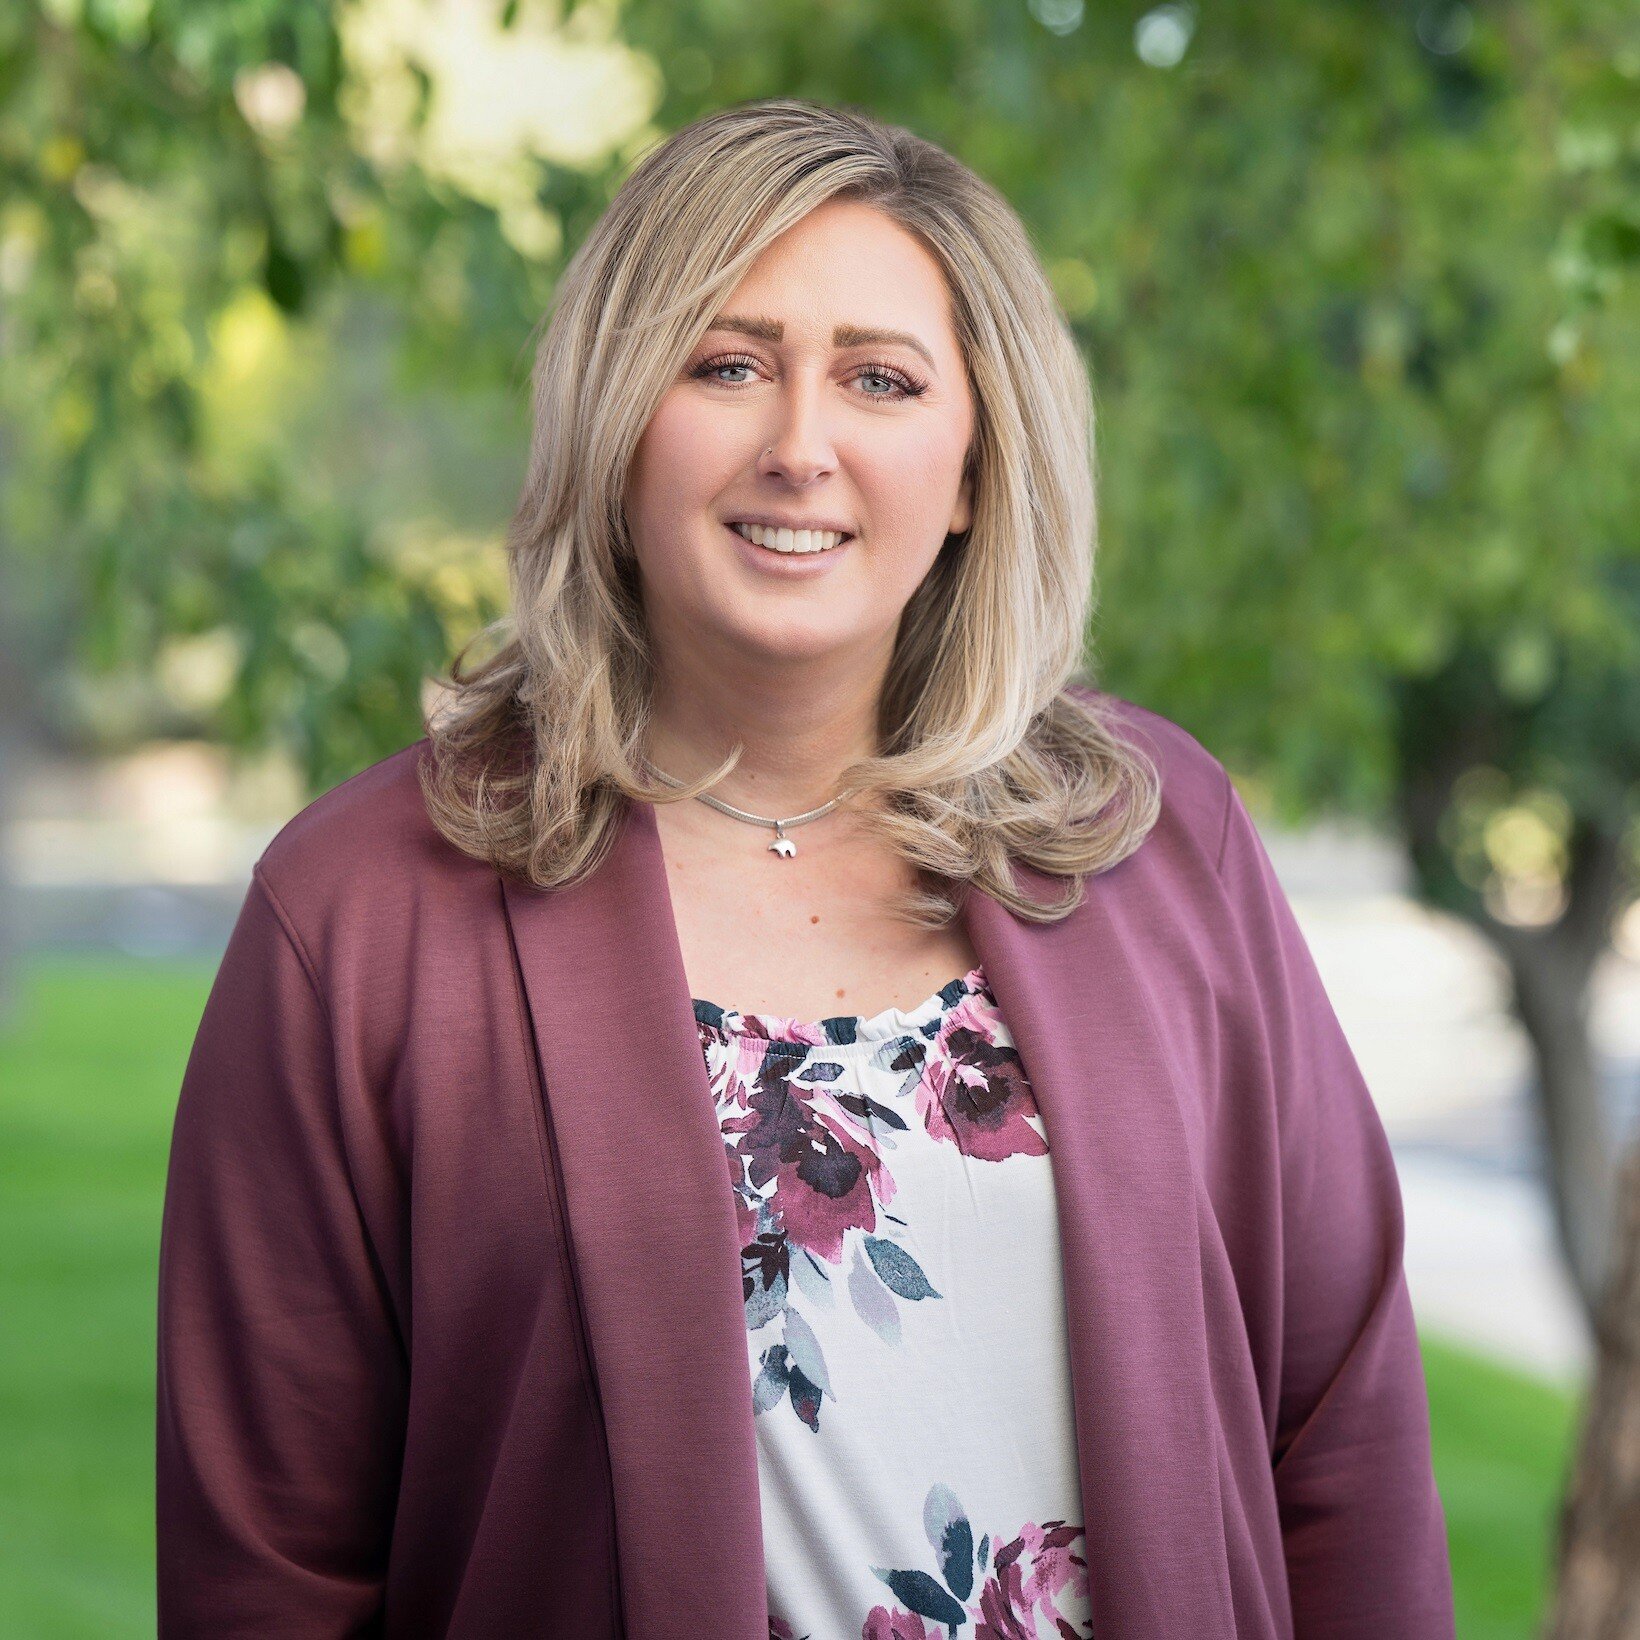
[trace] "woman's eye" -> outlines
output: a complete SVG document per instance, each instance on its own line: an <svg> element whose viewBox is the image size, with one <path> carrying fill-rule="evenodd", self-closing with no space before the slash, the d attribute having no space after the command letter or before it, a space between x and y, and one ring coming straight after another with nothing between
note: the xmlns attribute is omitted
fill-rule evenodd
<svg viewBox="0 0 1640 1640"><path fill-rule="evenodd" d="M725 386L739 387L743 382L725 379L718 373L730 370L750 371L756 368L756 360L741 356L722 356L705 360L691 367L687 373L691 380L714 380Z"/></svg>
<svg viewBox="0 0 1640 1640"><path fill-rule="evenodd" d="M886 383L888 391L878 387L865 391L864 396L878 399L915 398L926 389L926 383L917 380L892 367L868 365L857 372L854 380L862 382ZM742 356L725 356L706 360L694 367L689 373L692 379L709 379L728 387L745 386L744 381L727 379L721 373L727 371L756 371L758 361Z"/></svg>
<svg viewBox="0 0 1640 1640"><path fill-rule="evenodd" d="M860 379L873 379L887 383L902 396L914 397L923 390L922 385L914 383L908 378L904 377L898 372L872 367L868 367L860 373ZM894 394L873 392L866 395L874 397L890 397Z"/></svg>
<svg viewBox="0 0 1640 1640"><path fill-rule="evenodd" d="M704 362L691 373L694 378L709 377L720 379L718 372L725 370L748 370L754 368L753 361L737 359L721 359ZM740 385L733 382L728 382L724 385Z"/></svg>

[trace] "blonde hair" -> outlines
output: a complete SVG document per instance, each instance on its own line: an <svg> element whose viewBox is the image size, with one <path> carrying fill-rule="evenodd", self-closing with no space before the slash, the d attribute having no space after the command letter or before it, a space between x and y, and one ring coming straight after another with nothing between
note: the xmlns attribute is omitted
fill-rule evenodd
<svg viewBox="0 0 1640 1640"><path fill-rule="evenodd" d="M879 753L845 769L841 785L867 798L859 821L916 866L919 886L896 901L895 913L930 928L949 921L971 883L1033 921L1055 921L1081 902L1083 876L1111 867L1139 846L1159 814L1159 774L1078 674L1095 599L1095 474L1092 389L1076 344L1019 218L999 193L939 146L855 109L782 98L732 106L692 123L644 155L566 267L532 373L534 426L525 483L507 535L512 612L464 646L429 717L421 780L432 823L456 848L540 887L566 886L594 870L610 848L625 803L689 801L735 768L741 749L684 789L657 784L643 770L653 668L622 501L632 454L652 412L725 299L771 241L827 199L866 201L914 234L943 267L975 405L971 528L952 536L906 608L879 706ZM1071 880L1064 898L1047 904L1020 891L1011 858ZM464 672L466 652L488 634L511 632L494 656Z"/></svg>

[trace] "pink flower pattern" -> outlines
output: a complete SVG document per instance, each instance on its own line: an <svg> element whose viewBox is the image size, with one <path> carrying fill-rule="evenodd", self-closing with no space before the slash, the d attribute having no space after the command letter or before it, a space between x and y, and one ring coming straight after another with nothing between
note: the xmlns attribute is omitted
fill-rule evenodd
<svg viewBox="0 0 1640 1640"><path fill-rule="evenodd" d="M916 1029L885 1037L872 1052L872 1065L900 1079L893 1106L856 1091L832 1048L856 1049L859 1016L834 1016L814 1022L738 1012L695 998L694 1009L719 1119L741 1235L743 1292L749 1333L780 1319L782 1338L762 1351L752 1397L757 1415L793 1415L814 1432L831 1389L820 1340L795 1298L840 1274L851 1237L862 1250L844 1284L856 1312L888 1343L899 1344L899 1304L939 1301L942 1293L892 1228L905 1223L888 1210L897 1193L880 1138L908 1128L901 1110L913 1111L930 1137L984 1163L1048 1152L1034 1097L980 967L938 992L938 1010L917 1009ZM1093 1632L1070 1614L1087 1609L1082 1527L1058 1520L1018 1525L1006 1542L975 1534L952 1489L936 1482L928 1491L922 1524L934 1552L929 1567L870 1568L893 1598L866 1615L860 1640L1080 1640ZM770 1613L769 1640L810 1640L802 1629Z"/></svg>
<svg viewBox="0 0 1640 1640"><path fill-rule="evenodd" d="M873 1607L862 1626L861 1640L1052 1640L1092 1640L1092 1624L1074 1615L1084 1605L1087 1571L1081 1528L1058 1520L1025 1524L1015 1536L991 1552L988 1536L974 1544L971 1525L949 1488L936 1484L928 1494L923 1516L939 1570L872 1568L894 1595L896 1604ZM784 1619L769 1615L769 1640L812 1640Z"/></svg>

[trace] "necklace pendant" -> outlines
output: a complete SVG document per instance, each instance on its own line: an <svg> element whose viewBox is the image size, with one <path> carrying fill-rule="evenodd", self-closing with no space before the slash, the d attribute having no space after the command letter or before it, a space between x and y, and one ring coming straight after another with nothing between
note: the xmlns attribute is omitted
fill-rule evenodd
<svg viewBox="0 0 1640 1640"><path fill-rule="evenodd" d="M776 840L768 846L769 850L776 853L780 858L790 858L796 855L796 844L785 835L782 825L777 820L776 825Z"/></svg>

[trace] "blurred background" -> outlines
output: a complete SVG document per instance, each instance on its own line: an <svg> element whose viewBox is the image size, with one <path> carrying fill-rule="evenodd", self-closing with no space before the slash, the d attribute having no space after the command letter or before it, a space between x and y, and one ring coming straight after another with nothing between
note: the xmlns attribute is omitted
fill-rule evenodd
<svg viewBox="0 0 1640 1640"><path fill-rule="evenodd" d="M167 1148L183 1063L253 858L307 799L418 737L433 673L505 603L502 533L523 475L532 337L566 260L642 149L703 111L776 94L855 104L947 145L1016 203L1085 350L1099 410L1101 608L1091 643L1100 682L1181 722L1233 769L1290 893L1395 1146L1463 1639L1633 1634L1640 1518L1640 1185L1629 1169L1640 1112L1640 19L1634 0L1279 0L1146 6L1119 0L650 0L574 5L543 0L10 0L0 11L0 1614L7 1637L152 1634L153 1289Z"/></svg>

